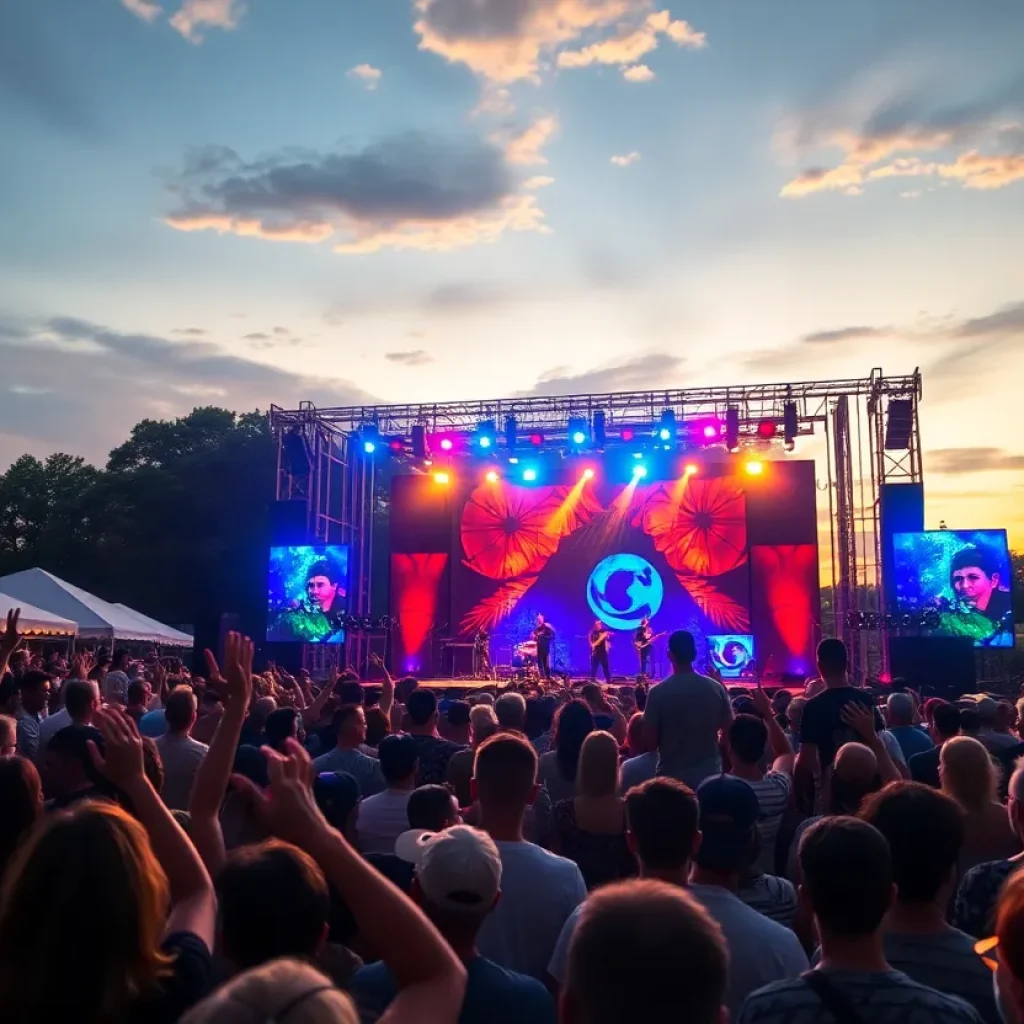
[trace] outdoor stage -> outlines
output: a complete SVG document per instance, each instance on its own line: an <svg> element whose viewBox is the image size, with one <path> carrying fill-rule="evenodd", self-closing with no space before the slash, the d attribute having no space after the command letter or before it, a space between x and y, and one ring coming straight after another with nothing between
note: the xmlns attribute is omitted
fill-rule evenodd
<svg viewBox="0 0 1024 1024"><path fill-rule="evenodd" d="M830 586L828 632L848 641L854 674L880 675L888 669L888 618L871 612L887 583L882 527L885 486L900 483L922 517L922 476L917 412L921 376L887 377L877 370L864 379L402 406L271 410L279 446L278 503L303 509L303 543L345 547L350 588L344 648L306 645L303 658L310 671L324 671L341 657L366 680L376 677L372 656L382 657L394 676L413 674L433 687L463 689L495 684L473 682L478 637L502 678L529 668L538 615L552 625L551 670L579 681L590 677L590 632L597 622L611 634L610 671L630 683L640 670L634 635L644 619L659 636L651 678L669 675L664 636L684 628L697 638L699 667L716 666L727 686L744 684L733 676L763 677L768 686L798 687L814 669L814 650L823 633L821 586ZM296 532L273 543L297 544Z"/></svg>

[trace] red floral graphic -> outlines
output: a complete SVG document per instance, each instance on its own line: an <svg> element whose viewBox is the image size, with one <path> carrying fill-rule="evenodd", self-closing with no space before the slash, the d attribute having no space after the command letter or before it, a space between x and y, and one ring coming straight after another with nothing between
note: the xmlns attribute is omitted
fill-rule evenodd
<svg viewBox="0 0 1024 1024"><path fill-rule="evenodd" d="M524 488L506 484L500 487L485 485L473 491L463 511L461 523L461 538L466 564L481 575L494 579L510 579L529 573L537 574L557 549L560 540L601 512L600 505L589 488L574 496L569 486Z"/></svg>
<svg viewBox="0 0 1024 1024"><path fill-rule="evenodd" d="M633 517L633 525L641 525L677 574L692 573L702 577L719 576L744 564L747 558L745 495L733 481L721 477L704 480L691 479L683 485L658 485L650 490L642 507Z"/></svg>

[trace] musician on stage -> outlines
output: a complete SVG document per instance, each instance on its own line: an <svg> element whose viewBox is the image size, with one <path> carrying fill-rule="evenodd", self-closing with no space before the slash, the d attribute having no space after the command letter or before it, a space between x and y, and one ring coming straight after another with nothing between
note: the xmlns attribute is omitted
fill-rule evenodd
<svg viewBox="0 0 1024 1024"><path fill-rule="evenodd" d="M610 633L600 620L595 620L594 625L588 636L591 650L590 669L590 677L595 682L597 678L597 668L602 667L606 683L610 683L611 679L609 660Z"/></svg>
<svg viewBox="0 0 1024 1024"><path fill-rule="evenodd" d="M653 645L653 633L649 619L644 617L634 635L634 644L639 656L639 673L641 677L647 677Z"/></svg>
<svg viewBox="0 0 1024 1024"><path fill-rule="evenodd" d="M474 661L475 673L478 677L491 678L492 674L492 667L490 653L490 633L481 626L474 638Z"/></svg>
<svg viewBox="0 0 1024 1024"><path fill-rule="evenodd" d="M544 616L539 614L533 632L533 637L537 644L537 654L538 666L541 677L546 680L551 680L550 661L550 653L551 643L555 632L552 626L546 622Z"/></svg>

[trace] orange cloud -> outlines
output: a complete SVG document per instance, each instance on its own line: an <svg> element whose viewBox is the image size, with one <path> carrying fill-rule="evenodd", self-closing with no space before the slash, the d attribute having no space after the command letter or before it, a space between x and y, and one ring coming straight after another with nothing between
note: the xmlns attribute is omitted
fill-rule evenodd
<svg viewBox="0 0 1024 1024"><path fill-rule="evenodd" d="M1002 188L1024 179L1024 153L985 154L976 149L958 155L952 162L926 161L917 155L899 156L886 163L882 162L899 153L945 149L955 144L955 136L951 130L925 130L921 129L887 136L869 137L850 132L838 133L830 138L831 144L845 151L845 159L834 168L810 168L784 185L780 194L788 198L805 196L816 192L839 191L849 195L861 194L864 185L870 181L910 177L937 177L960 182L964 188L975 190ZM999 137L1013 139L1013 132L1004 126L999 133Z"/></svg>
<svg viewBox="0 0 1024 1024"><path fill-rule="evenodd" d="M242 0L184 0L183 4L171 19L171 26L186 39L196 44L203 42L202 28L213 27L228 30L237 28L245 11L245 6Z"/></svg>
<svg viewBox="0 0 1024 1024"><path fill-rule="evenodd" d="M564 51L558 54L557 63L561 68L579 68L594 64L619 65L631 65L659 47L659 35L665 35L678 45L700 48L706 45L706 35L695 31L686 21L672 21L668 10L650 14L639 28L613 38L598 42L577 51Z"/></svg>
<svg viewBox="0 0 1024 1024"><path fill-rule="evenodd" d="M376 91L382 75L381 70L367 63L363 63L355 66L347 72L347 76L351 79L358 81L364 86L367 91Z"/></svg>
<svg viewBox="0 0 1024 1024"><path fill-rule="evenodd" d="M531 191L549 186L554 183L556 179L553 176L539 175L528 178L522 185L523 190Z"/></svg>
<svg viewBox="0 0 1024 1024"><path fill-rule="evenodd" d="M163 10L160 5L149 0L121 0L122 5L129 11L144 21L151 23L157 19L163 14Z"/></svg>
<svg viewBox="0 0 1024 1024"><path fill-rule="evenodd" d="M519 133L511 136L499 134L494 136L493 141L501 146L507 160L510 164L522 166L546 165L549 161L542 151L558 130L558 119L552 115L540 118Z"/></svg>
<svg viewBox="0 0 1024 1024"><path fill-rule="evenodd" d="M655 79L655 74L646 64L640 64L627 67L623 69L623 77L626 81L634 83L642 83L651 81Z"/></svg>

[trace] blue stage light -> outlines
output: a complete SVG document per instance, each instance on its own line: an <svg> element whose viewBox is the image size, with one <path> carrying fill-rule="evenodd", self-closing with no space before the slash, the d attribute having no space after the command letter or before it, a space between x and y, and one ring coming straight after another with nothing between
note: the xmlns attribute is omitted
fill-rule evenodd
<svg viewBox="0 0 1024 1024"><path fill-rule="evenodd" d="M480 447L486 449L491 447L492 442L490 436L484 435L479 438L479 443Z"/></svg>
<svg viewBox="0 0 1024 1024"><path fill-rule="evenodd" d="M366 440L368 441L364 441L363 446L364 453L369 454L373 454L376 449L376 444L372 441Z"/></svg>
<svg viewBox="0 0 1024 1024"><path fill-rule="evenodd" d="M534 482L537 478L537 471L532 468L527 468L523 470L522 476L524 481L529 482Z"/></svg>
<svg viewBox="0 0 1024 1024"><path fill-rule="evenodd" d="M636 478L643 478L647 476L648 470L644 464L640 463L633 467L633 476Z"/></svg>

